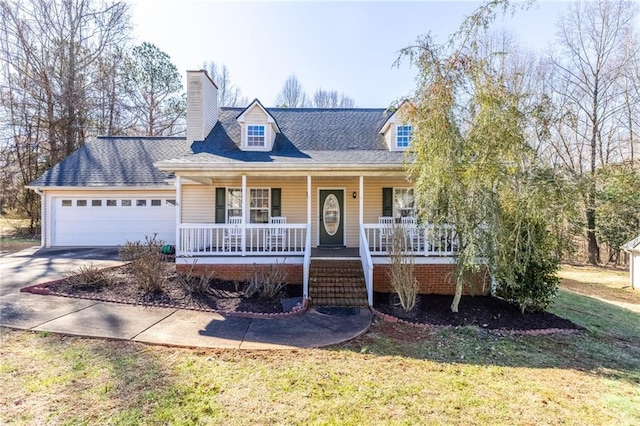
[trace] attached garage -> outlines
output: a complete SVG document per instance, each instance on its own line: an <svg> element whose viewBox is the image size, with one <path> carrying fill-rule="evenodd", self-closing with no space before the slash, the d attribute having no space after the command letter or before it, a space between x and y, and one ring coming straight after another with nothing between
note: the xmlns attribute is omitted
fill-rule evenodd
<svg viewBox="0 0 640 426"><path fill-rule="evenodd" d="M169 244L175 244L176 222L176 191L173 173L161 171L153 164L158 161L178 158L192 153L191 144L183 137L98 137L87 140L86 144L27 186L41 196L42 247L61 246L122 246L128 241L144 241L146 236L157 234L158 239Z"/></svg>
<svg viewBox="0 0 640 426"><path fill-rule="evenodd" d="M157 239L171 244L175 244L176 210L175 196L162 196L158 194L138 194L129 197L102 194L98 196L56 196L50 198L50 246L114 246L123 245L128 241L145 240L146 236L157 234Z"/></svg>

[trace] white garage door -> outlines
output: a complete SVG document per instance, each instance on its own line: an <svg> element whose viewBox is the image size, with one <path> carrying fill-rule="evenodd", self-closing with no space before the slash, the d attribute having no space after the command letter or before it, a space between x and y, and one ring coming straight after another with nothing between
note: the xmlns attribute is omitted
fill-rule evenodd
<svg viewBox="0 0 640 426"><path fill-rule="evenodd" d="M58 197L52 199L52 246L110 246L123 245L128 241L145 240L145 236L152 236L156 234L158 239L170 244L175 244L175 199L166 197L141 196L134 198L68 198Z"/></svg>

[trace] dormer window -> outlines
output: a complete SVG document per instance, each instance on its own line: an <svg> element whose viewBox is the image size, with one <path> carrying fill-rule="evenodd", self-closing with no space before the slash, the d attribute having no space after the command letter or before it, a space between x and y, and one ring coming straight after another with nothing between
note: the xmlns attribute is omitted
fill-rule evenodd
<svg viewBox="0 0 640 426"><path fill-rule="evenodd" d="M255 151L266 152L272 150L276 138L280 130L274 118L262 105L256 98L252 103L239 114L236 118L240 126L242 138L240 148L245 151Z"/></svg>
<svg viewBox="0 0 640 426"><path fill-rule="evenodd" d="M247 147L265 147L265 125L247 125Z"/></svg>
<svg viewBox="0 0 640 426"><path fill-rule="evenodd" d="M412 138L412 125L398 125L396 132L396 148L402 149L408 147L410 142Z"/></svg>

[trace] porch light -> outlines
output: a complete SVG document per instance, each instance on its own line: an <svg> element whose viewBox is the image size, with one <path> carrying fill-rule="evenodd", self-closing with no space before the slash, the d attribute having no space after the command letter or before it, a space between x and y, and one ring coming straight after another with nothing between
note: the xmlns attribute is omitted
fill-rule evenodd
<svg viewBox="0 0 640 426"><path fill-rule="evenodd" d="M355 190L352 194L352 196L355 200L357 197L357 193Z"/></svg>

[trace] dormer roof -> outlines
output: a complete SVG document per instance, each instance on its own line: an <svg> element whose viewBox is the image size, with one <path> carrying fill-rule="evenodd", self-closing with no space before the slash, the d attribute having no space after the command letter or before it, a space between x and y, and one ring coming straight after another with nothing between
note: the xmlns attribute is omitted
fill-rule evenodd
<svg viewBox="0 0 640 426"><path fill-rule="evenodd" d="M267 110L256 97L245 109L244 108L236 118L239 123L245 123L245 117L248 112L256 106L262 110L267 117L267 122L272 125L276 133L281 133L280 129L275 119Z"/></svg>
<svg viewBox="0 0 640 426"><path fill-rule="evenodd" d="M397 108L387 119L379 131L380 134L384 134L387 130L391 124L396 123L399 117L399 113L401 114L406 111L406 109L410 108L412 105L410 101L405 99L401 102Z"/></svg>

